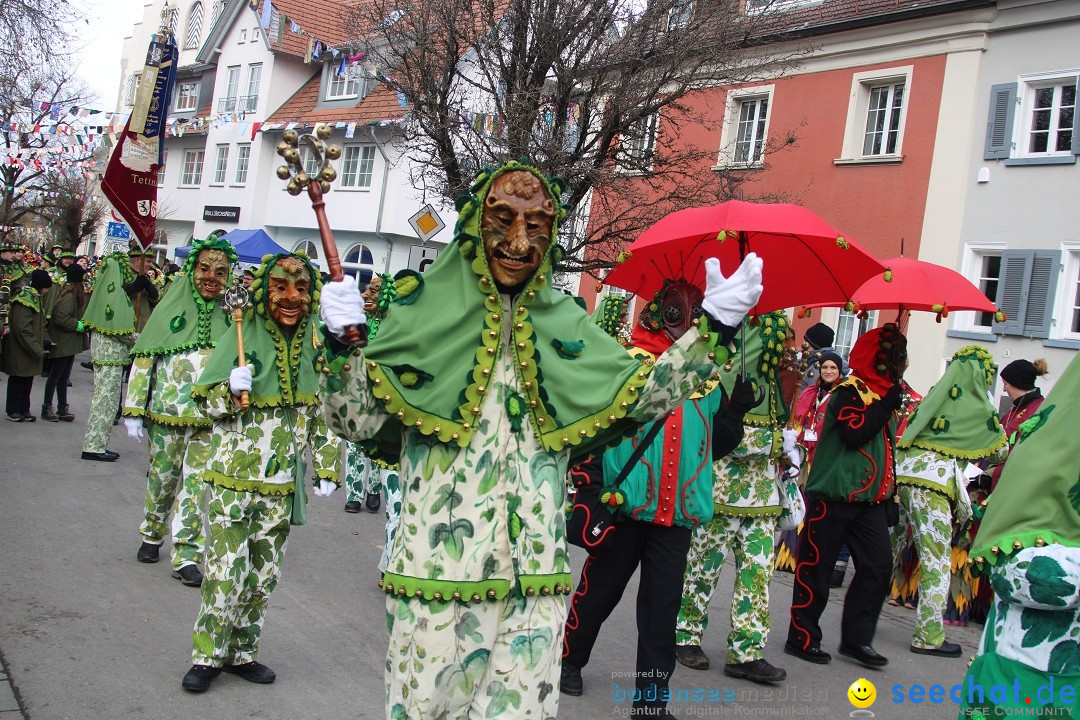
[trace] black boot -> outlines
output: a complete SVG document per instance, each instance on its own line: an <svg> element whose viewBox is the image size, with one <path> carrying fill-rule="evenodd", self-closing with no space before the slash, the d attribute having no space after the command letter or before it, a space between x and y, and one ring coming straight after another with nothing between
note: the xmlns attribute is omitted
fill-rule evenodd
<svg viewBox="0 0 1080 720"><path fill-rule="evenodd" d="M71 413L68 405L63 405L58 408L57 415L60 420L66 422L72 422L75 420L75 416Z"/></svg>
<svg viewBox="0 0 1080 720"><path fill-rule="evenodd" d="M43 405L41 411L40 419L50 422L59 422L60 418L54 411L52 405Z"/></svg>

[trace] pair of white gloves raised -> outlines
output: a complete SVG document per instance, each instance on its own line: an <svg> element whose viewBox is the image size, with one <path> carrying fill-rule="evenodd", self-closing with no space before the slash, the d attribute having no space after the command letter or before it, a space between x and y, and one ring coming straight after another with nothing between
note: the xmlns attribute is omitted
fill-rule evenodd
<svg viewBox="0 0 1080 720"><path fill-rule="evenodd" d="M797 444L797 433L794 429L786 428L782 431L783 439L783 451L790 464L789 474L794 476L798 474L801 468L803 461L803 451Z"/></svg>
<svg viewBox="0 0 1080 720"><path fill-rule="evenodd" d="M731 277L725 278L721 271L719 260L714 258L706 259L706 284L701 307L712 318L729 327L736 327L760 298L763 288L761 283L763 262L755 253L749 253ZM338 337L343 336L346 326L366 324L366 315L363 310L363 299L357 287L350 282L330 282L323 286L320 299L320 315L330 332Z"/></svg>
<svg viewBox="0 0 1080 720"><path fill-rule="evenodd" d="M237 397L244 391L250 391L252 387L252 372L249 366L234 368L230 373L229 380L230 392ZM142 418L125 418L124 423L130 438L142 438L145 433ZM313 490L316 495L322 497L329 497L338 487L332 482L325 479L319 479L318 486Z"/></svg>

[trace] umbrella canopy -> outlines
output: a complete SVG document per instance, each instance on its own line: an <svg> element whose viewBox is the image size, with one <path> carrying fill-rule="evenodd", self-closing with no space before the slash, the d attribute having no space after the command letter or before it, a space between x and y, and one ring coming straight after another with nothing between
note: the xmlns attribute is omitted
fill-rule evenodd
<svg viewBox="0 0 1080 720"><path fill-rule="evenodd" d="M245 263L258 264L264 255L271 254L284 253L288 251L273 241L267 233L261 229L243 230L237 229L222 236L232 243L240 260ZM176 253L178 257L186 258L192 248L188 246L177 248Z"/></svg>
<svg viewBox="0 0 1080 720"><path fill-rule="evenodd" d="M682 279L702 287L705 279L704 260L711 257L718 258L725 277L735 271L746 254L755 251L763 260L763 293L752 315L799 305L837 302L843 305L870 276L884 274L885 268L871 254L806 208L792 204L754 203L733 200L712 206L686 209L669 214L649 228L620 255L619 263L605 278L605 283L628 290L644 298L651 298L667 279Z"/></svg>
<svg viewBox="0 0 1080 720"><path fill-rule="evenodd" d="M851 309L857 311L885 309L914 310L937 313L941 317L947 316L950 311L969 310L993 313L998 313L997 307L973 284L959 273L949 268L932 263L904 257L899 257L881 261L889 269L884 275L871 277L853 295ZM803 303L809 307L826 305Z"/></svg>

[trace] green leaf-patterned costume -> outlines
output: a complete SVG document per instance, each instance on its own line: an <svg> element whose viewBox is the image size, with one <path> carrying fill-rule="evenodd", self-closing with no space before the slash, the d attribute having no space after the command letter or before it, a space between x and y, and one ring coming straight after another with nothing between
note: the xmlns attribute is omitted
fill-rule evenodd
<svg viewBox="0 0 1080 720"><path fill-rule="evenodd" d="M361 353L327 358L322 406L332 431L375 452L400 453L401 519L384 582L391 633L386 672L388 717L555 717L558 703L559 656L565 609L561 595L572 590L564 528L565 475L572 456L613 441L642 422L664 416L710 376L715 367L709 357L718 338L691 331L651 368L642 368L569 297L552 289L549 280L556 244L517 296L498 293L486 263L479 231L482 201L494 176L507 170L535 170L515 163L479 177L472 197L464 199L455 239L421 278L414 278L383 321L378 337ZM564 357L556 351L555 339L585 343L581 354ZM506 410L512 394L524 398L525 413L515 421ZM541 178L553 202L558 200L560 187Z"/></svg>
<svg viewBox="0 0 1080 720"><path fill-rule="evenodd" d="M974 571L988 574L995 596L976 658L969 667L959 717L994 718L1033 712L1075 717L1080 713L1077 689L1080 684L1080 457L1076 445L1076 429L1080 421L1080 354L1074 358L1037 413L1022 427L1020 438L1010 455L998 484L991 496L971 551ZM986 691L969 699L967 687L980 684ZM1004 684L1010 691L990 696L989 687ZM1019 680L1020 692L1014 696L1013 684Z"/></svg>
<svg viewBox="0 0 1080 720"><path fill-rule="evenodd" d="M194 286L194 266L203 250L221 251L231 262L236 260L235 252L226 239L212 239L195 243L184 266L182 280L173 284L147 323L132 351L133 358L123 412L126 417L144 418L147 424L149 460L144 518L140 531L144 542L161 545L168 529L167 519L174 506L171 559L174 568L202 563L204 539L201 517L202 478L190 469L186 456L193 439L198 444L206 445L211 420L191 396L191 387L202 372L220 335L231 330L231 320L218 301L204 301Z"/></svg>
<svg viewBox="0 0 1080 720"><path fill-rule="evenodd" d="M228 373L238 363L238 345L235 330L223 335L191 393L205 402L206 413L215 420L208 433L192 440L186 458L206 482L207 538L202 603L193 634L193 663L218 667L255 661L269 594L276 587L289 530L296 482L303 482L302 457L311 452L316 482L323 478L338 483L340 444L329 433L318 412L317 379L313 368L316 345L313 315L318 309L313 301L311 314L300 320L290 340L267 314L266 303L268 269L286 254L265 257L252 284L254 307L243 323L245 355L262 363L253 365L254 380L249 409L241 411L229 390ZM320 286L317 274L308 263L314 299Z"/></svg>

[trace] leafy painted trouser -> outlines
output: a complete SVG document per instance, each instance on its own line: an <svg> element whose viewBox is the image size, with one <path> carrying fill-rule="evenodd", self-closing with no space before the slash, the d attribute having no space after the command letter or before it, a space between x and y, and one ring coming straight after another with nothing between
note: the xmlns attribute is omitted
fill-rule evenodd
<svg viewBox="0 0 1080 720"><path fill-rule="evenodd" d="M145 516L140 531L146 543L161 545L168 529L167 519L176 504L172 524L172 566L178 570L182 566L202 563L204 544L200 503L203 484L196 473L185 471L185 456L193 434L208 430L189 427L171 427L162 423L150 422L146 428L150 463L147 478L147 489L145 499Z"/></svg>
<svg viewBox="0 0 1080 720"><path fill-rule="evenodd" d="M558 709L561 643L566 611L562 596L519 597L512 593L504 599L474 603L417 600L388 596L387 613L390 638L385 671L388 715L391 720L418 720L432 718L555 718Z"/></svg>
<svg viewBox="0 0 1080 720"><path fill-rule="evenodd" d="M363 501L368 494L374 494L379 492L381 475L380 470L355 444L345 442L345 486L348 492L346 502Z"/></svg>
<svg viewBox="0 0 1080 720"><path fill-rule="evenodd" d="M106 450L111 430L120 402L120 395L125 369L123 365L103 365L94 363L94 387L83 447L84 452L102 453Z"/></svg>
<svg viewBox="0 0 1080 720"><path fill-rule="evenodd" d="M193 632L192 663L217 667L227 664L240 664L255 661L269 595L277 584L290 527L292 496L275 496L237 491L207 483L204 491L208 498L206 560L202 588L202 603Z"/></svg>
<svg viewBox="0 0 1080 720"><path fill-rule="evenodd" d="M727 549L734 551L736 575L730 612L730 628L726 664L736 664L761 659L770 626L769 603L769 584L771 577L776 517L735 517L716 515L711 521L696 528L693 534L683 586L683 597L676 625L675 641L681 645L699 645L708 621L708 608L724 564Z"/></svg>
<svg viewBox="0 0 1080 720"><path fill-rule="evenodd" d="M381 469L380 472L382 485L384 489L384 503L386 521L385 534L385 543L378 567L381 572L385 572L388 566L390 556L392 552L397 529L400 520L402 497L398 470Z"/></svg>
<svg viewBox="0 0 1080 720"><path fill-rule="evenodd" d="M902 512L907 516L913 530L913 540L921 565L919 581L919 591L912 645L922 648L939 648L945 640L943 614L947 603L950 585L950 567L952 530L951 523L952 513L949 499L943 494L917 486L903 484L898 486Z"/></svg>

